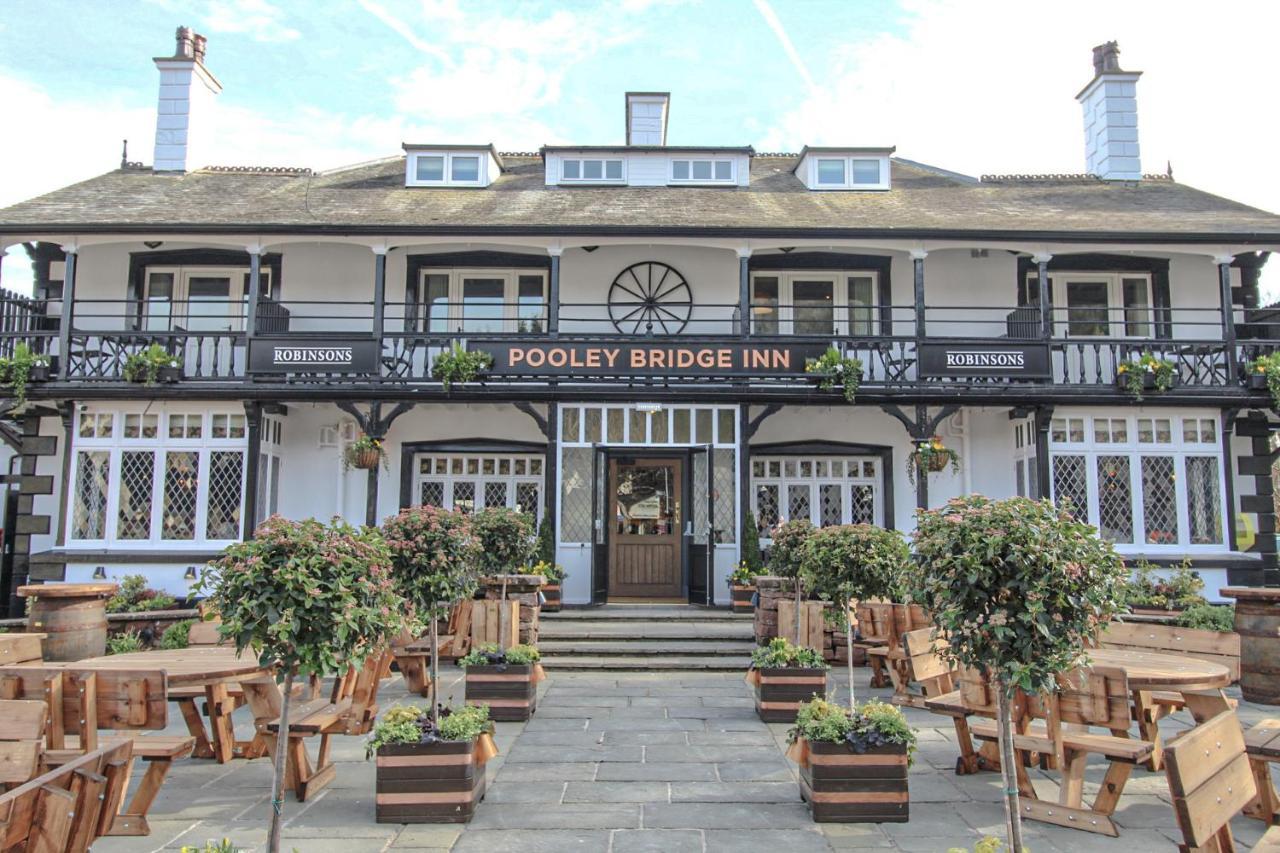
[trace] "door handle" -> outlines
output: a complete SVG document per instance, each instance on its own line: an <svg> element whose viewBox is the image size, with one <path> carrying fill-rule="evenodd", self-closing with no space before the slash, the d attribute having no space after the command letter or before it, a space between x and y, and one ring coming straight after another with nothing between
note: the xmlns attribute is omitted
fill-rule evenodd
<svg viewBox="0 0 1280 853"><path fill-rule="evenodd" d="M693 537L693 521L686 521L685 529L683 535L686 537Z"/></svg>

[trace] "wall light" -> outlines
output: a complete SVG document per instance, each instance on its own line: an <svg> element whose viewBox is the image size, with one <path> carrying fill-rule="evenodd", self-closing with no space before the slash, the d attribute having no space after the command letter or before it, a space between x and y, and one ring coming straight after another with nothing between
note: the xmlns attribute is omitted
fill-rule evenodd
<svg viewBox="0 0 1280 853"><path fill-rule="evenodd" d="M102 580L106 579L106 574L104 566L99 566L95 568L92 578L99 580Z"/></svg>
<svg viewBox="0 0 1280 853"><path fill-rule="evenodd" d="M188 566L184 575L184 579L188 581L192 581L196 580L198 576L197 569L195 566Z"/></svg>

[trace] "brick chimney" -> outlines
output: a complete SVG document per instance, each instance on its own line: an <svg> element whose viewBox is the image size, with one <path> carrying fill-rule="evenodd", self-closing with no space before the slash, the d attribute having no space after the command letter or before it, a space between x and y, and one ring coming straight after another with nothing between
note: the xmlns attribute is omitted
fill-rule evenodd
<svg viewBox="0 0 1280 853"><path fill-rule="evenodd" d="M176 34L175 53L168 57L156 57L154 61L160 73L160 79L154 153L154 167L155 171L186 172L210 163L209 138L215 123L216 96L222 89L221 85L204 65L207 40L187 27L178 27Z"/></svg>
<svg viewBox="0 0 1280 853"><path fill-rule="evenodd" d="M1136 93L1136 83L1142 72L1123 71L1119 64L1119 50L1117 42L1111 41L1093 48L1094 78L1077 96L1083 110L1085 141L1086 171L1107 180L1137 181L1141 179Z"/></svg>

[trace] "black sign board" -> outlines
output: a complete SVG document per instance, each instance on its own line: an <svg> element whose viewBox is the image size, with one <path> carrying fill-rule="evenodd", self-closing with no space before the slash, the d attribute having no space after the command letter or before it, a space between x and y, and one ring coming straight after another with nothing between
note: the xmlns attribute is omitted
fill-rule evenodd
<svg viewBox="0 0 1280 853"><path fill-rule="evenodd" d="M523 341L474 343L468 348L489 353L495 359L489 374L497 376L565 377L569 376L650 377L776 376L804 374L807 359L820 357L827 347L817 344L763 343L690 343L652 342L600 343Z"/></svg>
<svg viewBox="0 0 1280 853"><path fill-rule="evenodd" d="M376 373L378 369L377 343L371 338L339 338L305 339L273 337L253 337L248 343L248 369L250 373L297 373L301 372Z"/></svg>
<svg viewBox="0 0 1280 853"><path fill-rule="evenodd" d="M994 376L1013 379L1022 378L1032 379L1051 378L1050 352L1048 344L976 344L924 343L919 346L919 374L923 377L963 377Z"/></svg>

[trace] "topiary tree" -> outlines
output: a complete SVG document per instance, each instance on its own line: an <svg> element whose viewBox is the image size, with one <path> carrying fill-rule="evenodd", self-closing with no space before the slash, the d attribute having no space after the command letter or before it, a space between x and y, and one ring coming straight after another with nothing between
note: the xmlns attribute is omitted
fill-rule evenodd
<svg viewBox="0 0 1280 853"><path fill-rule="evenodd" d="M805 585L822 599L834 603L829 615L846 633L848 653L849 700L851 712L856 712L852 654L853 622L850 612L852 599L863 601L872 598L902 599L904 592L904 579L910 564L910 552L901 532L865 524L822 527L808 537L802 552L801 577Z"/></svg>
<svg viewBox="0 0 1280 853"><path fill-rule="evenodd" d="M538 529L533 558L536 560L550 565L556 563L556 548L554 536L554 528L549 509L545 514Z"/></svg>
<svg viewBox="0 0 1280 853"><path fill-rule="evenodd" d="M480 545L472 530L472 517L465 513L431 506L417 506L405 509L384 521L382 529L391 558L392 576L399 592L412 607L417 617L428 621L431 639L431 672L430 697L433 724L439 729L438 677L438 620L447 617L453 604L472 597L479 579Z"/></svg>
<svg viewBox="0 0 1280 853"><path fill-rule="evenodd" d="M956 663L982 672L996 687L1001 764L1006 793L1006 817L1010 850L1023 850L1010 723L1010 700L1018 689L1036 693L1055 689L1057 675L1078 666L1085 657L1085 641L1119 609L1126 570L1111 544L1099 539L1095 528L1075 520L1067 508L1025 498L994 501L979 495L953 499L939 509L919 512L914 543L918 561L910 579L912 598L924 605L949 644L941 653Z"/></svg>
<svg viewBox="0 0 1280 853"><path fill-rule="evenodd" d="M764 573L764 562L761 555L760 534L754 513L746 512L743 519L741 539L741 565L748 569L753 576Z"/></svg>
<svg viewBox="0 0 1280 853"><path fill-rule="evenodd" d="M772 543L770 551L768 567L772 574L793 580L796 605L795 629L796 643L801 644L800 630L801 626L800 611L803 598L802 588L803 584L800 574L804 559L806 543L815 529L809 521L801 519L782 522L772 528L771 533Z"/></svg>
<svg viewBox="0 0 1280 853"><path fill-rule="evenodd" d="M527 563L533 551L535 535L532 518L528 515L508 508L490 507L477 512L472 519L471 529L480 546L479 567L484 574L506 574Z"/></svg>
<svg viewBox="0 0 1280 853"><path fill-rule="evenodd" d="M257 528L254 539L228 546L221 557L208 566L196 586L196 593L207 596L206 605L222 618L220 633L234 642L239 653L251 648L264 666L274 666L283 679L282 721L288 719L294 675L332 676L352 665L359 666L400 628L403 601L395 592L388 549L377 529L355 528L337 520L329 526L313 519L293 522L274 515ZM288 740L283 725L275 746L269 850L275 853L280 847L282 791Z"/></svg>

